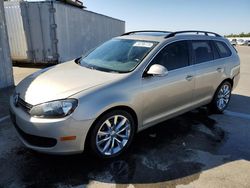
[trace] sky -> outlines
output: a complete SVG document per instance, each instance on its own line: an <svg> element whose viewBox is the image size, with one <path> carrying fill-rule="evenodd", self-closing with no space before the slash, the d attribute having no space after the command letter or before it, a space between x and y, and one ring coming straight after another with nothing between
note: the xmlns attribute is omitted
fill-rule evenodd
<svg viewBox="0 0 250 188"><path fill-rule="evenodd" d="M141 30L145 29L148 30L165 30L169 31L186 30L204 30L216 32L222 35L245 32L246 33L250 32L250 0L83 0L84 4L88 10L123 20L126 22L126 31Z"/></svg>

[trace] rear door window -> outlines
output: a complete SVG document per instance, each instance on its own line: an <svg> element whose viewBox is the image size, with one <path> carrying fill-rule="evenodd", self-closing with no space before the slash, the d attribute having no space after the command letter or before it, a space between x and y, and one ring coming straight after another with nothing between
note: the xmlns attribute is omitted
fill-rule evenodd
<svg viewBox="0 0 250 188"><path fill-rule="evenodd" d="M223 58L231 56L231 52L227 45L223 42L219 41L215 41L215 44L219 52L221 58Z"/></svg>
<svg viewBox="0 0 250 188"><path fill-rule="evenodd" d="M213 52L209 41L192 41L192 48L194 56L195 64L197 64L213 60L214 58Z"/></svg>

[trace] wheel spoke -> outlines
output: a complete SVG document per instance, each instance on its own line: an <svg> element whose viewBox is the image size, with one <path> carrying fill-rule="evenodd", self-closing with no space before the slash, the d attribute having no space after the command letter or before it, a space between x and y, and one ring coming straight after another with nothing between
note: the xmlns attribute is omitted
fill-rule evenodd
<svg viewBox="0 0 250 188"><path fill-rule="evenodd" d="M105 123L110 129L112 125L111 124L109 120L109 119L105 121Z"/></svg>
<svg viewBox="0 0 250 188"><path fill-rule="evenodd" d="M119 131L122 126L124 125L127 120L126 118L123 118L121 122L119 123L115 129L117 131Z"/></svg>
<svg viewBox="0 0 250 188"><path fill-rule="evenodd" d="M124 147L123 146L122 142L118 139L116 138L113 139L116 140L117 143L120 148Z"/></svg>
<svg viewBox="0 0 250 188"><path fill-rule="evenodd" d="M224 106L224 101L222 97L221 102L222 106Z"/></svg>
<svg viewBox="0 0 250 188"><path fill-rule="evenodd" d="M220 109L224 108L222 106L223 100L221 98L219 101L219 105Z"/></svg>
<svg viewBox="0 0 250 188"><path fill-rule="evenodd" d="M230 90L226 90L228 91L225 91L224 96L228 95L230 92Z"/></svg>
<svg viewBox="0 0 250 188"><path fill-rule="evenodd" d="M111 143L111 139L109 139L105 145L105 146L102 151L102 152L106 152L109 147Z"/></svg>
<svg viewBox="0 0 250 188"><path fill-rule="evenodd" d="M125 126L125 127L117 132L117 134L119 134L125 130L126 130L130 127L129 126Z"/></svg>
<svg viewBox="0 0 250 188"><path fill-rule="evenodd" d="M114 125L117 125L118 118L117 114L115 117L114 115Z"/></svg>
<svg viewBox="0 0 250 188"><path fill-rule="evenodd" d="M116 135L123 139L128 139L128 135L124 135L118 134Z"/></svg>
<svg viewBox="0 0 250 188"><path fill-rule="evenodd" d="M223 98L224 103L227 104L229 100L227 98Z"/></svg>
<svg viewBox="0 0 250 188"><path fill-rule="evenodd" d="M223 91L224 93L227 89L227 85L224 85L223 87Z"/></svg>
<svg viewBox="0 0 250 188"><path fill-rule="evenodd" d="M98 134L100 136L104 136L109 135L109 132L99 131Z"/></svg>
<svg viewBox="0 0 250 188"><path fill-rule="evenodd" d="M100 145L105 142L109 141L111 139L110 135L109 137L102 139L99 141L98 140L98 145Z"/></svg>
<svg viewBox="0 0 250 188"><path fill-rule="evenodd" d="M229 99L230 98L230 94L226 95L225 94L224 98Z"/></svg>
<svg viewBox="0 0 250 188"><path fill-rule="evenodd" d="M113 137L111 147L110 151L111 149L110 153L113 154L114 152L114 144L115 142Z"/></svg>

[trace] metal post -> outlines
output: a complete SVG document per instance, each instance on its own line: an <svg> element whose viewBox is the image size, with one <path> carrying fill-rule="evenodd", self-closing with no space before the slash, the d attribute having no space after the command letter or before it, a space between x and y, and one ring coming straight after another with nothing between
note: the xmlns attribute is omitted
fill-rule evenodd
<svg viewBox="0 0 250 188"><path fill-rule="evenodd" d="M9 87L9 86L13 86L14 82L13 79L13 75L12 62L10 56L10 52L8 40L7 31L4 12L4 5L3 0L0 0L0 88Z"/></svg>

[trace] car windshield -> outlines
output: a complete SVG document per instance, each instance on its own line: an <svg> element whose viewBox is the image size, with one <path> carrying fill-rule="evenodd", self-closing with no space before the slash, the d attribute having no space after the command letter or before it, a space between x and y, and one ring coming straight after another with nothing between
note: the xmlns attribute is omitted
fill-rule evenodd
<svg viewBox="0 0 250 188"><path fill-rule="evenodd" d="M115 72L124 73L129 72L135 69L137 65L139 65L149 52L156 46L157 42L145 41L134 40L120 39L113 39L103 44L90 53L86 56L80 59L79 64L85 67L102 71L109 72Z"/></svg>

